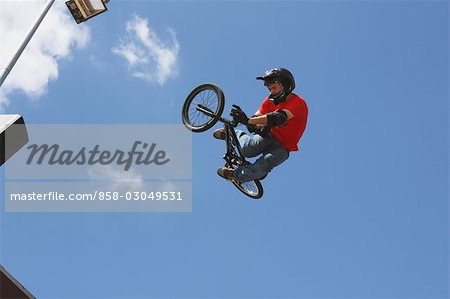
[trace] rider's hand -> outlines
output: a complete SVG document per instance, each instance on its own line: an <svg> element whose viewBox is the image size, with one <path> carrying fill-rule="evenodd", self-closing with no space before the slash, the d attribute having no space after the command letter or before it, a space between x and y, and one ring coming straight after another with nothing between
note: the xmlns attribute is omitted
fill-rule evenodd
<svg viewBox="0 0 450 299"><path fill-rule="evenodd" d="M260 131L260 127L259 129L256 125L251 125L247 124L246 126L248 131L251 133L256 133Z"/></svg>
<svg viewBox="0 0 450 299"><path fill-rule="evenodd" d="M271 128L267 126L261 126L251 125L247 124L246 126L248 131L251 133L260 135L262 137L267 137L271 130Z"/></svg>
<svg viewBox="0 0 450 299"><path fill-rule="evenodd" d="M268 126L264 126L258 129L260 130L256 133L263 137L266 138L271 131L271 128Z"/></svg>
<svg viewBox="0 0 450 299"><path fill-rule="evenodd" d="M239 106L235 105L231 105L234 107L231 110L230 114L233 118L234 121L247 125L248 123L249 118L247 116L242 110Z"/></svg>

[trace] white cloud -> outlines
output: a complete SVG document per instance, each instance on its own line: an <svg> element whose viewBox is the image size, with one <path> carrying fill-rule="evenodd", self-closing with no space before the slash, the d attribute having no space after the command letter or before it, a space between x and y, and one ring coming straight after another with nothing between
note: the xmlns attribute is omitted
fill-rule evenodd
<svg viewBox="0 0 450 299"><path fill-rule="evenodd" d="M141 190L143 186L143 176L140 174L132 170L125 171L121 168L115 168L110 165L103 165L105 166L90 167L88 171L89 177L94 180L111 180L110 187L112 191L118 191L123 190L127 191L132 190Z"/></svg>
<svg viewBox="0 0 450 299"><path fill-rule="evenodd" d="M155 81L162 86L169 78L174 77L177 73L177 60L180 47L174 30L168 28L168 32L171 40L170 44L164 43L148 25L148 20L140 17L135 14L126 24L127 36L119 41L118 45L112 49L113 53L126 59L133 76L151 82Z"/></svg>
<svg viewBox="0 0 450 299"><path fill-rule="evenodd" d="M70 15L63 1L56 1L41 24L34 36L0 89L0 112L5 109L11 99L11 92L20 91L26 94L30 99L35 100L45 93L50 82L58 79L58 63L63 59L70 58L71 51L75 47L81 48L86 46L90 39L90 29L84 25L77 25ZM4 68L17 50L28 32L34 24L39 14L45 6L46 0L34 0L32 1L1 1L0 18L0 69Z"/></svg>

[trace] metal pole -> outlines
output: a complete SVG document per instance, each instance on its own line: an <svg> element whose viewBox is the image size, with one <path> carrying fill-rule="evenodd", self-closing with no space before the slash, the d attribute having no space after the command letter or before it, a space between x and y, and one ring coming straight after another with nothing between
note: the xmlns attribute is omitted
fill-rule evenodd
<svg viewBox="0 0 450 299"><path fill-rule="evenodd" d="M14 56L9 63L1 72L0 83L0 88L7 77L17 61L24 50L33 36L39 26L49 10L55 1L56 0L49 0L46 4L39 17L34 25L27 35L25 39L22 43Z"/></svg>

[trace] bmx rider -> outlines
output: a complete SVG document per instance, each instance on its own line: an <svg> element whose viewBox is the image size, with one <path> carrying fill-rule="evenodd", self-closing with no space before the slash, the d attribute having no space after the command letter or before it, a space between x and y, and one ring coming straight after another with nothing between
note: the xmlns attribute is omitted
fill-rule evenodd
<svg viewBox="0 0 450 299"><path fill-rule="evenodd" d="M248 158L260 156L254 163L239 167L235 169L224 167L219 168L217 172L220 176L228 180L234 180L245 182L263 178L274 168L288 159L290 152L298 150L298 143L303 134L306 127L308 112L307 104L303 98L291 92L295 89L295 81L291 72L284 68L274 68L267 71L256 79L263 80L264 84L269 90L270 94L263 102L255 114L250 119L239 107L234 104L230 114L234 120L247 126L248 131L256 134L248 134L240 130L236 130L243 155ZM220 128L213 133L214 138L225 140L225 128Z"/></svg>

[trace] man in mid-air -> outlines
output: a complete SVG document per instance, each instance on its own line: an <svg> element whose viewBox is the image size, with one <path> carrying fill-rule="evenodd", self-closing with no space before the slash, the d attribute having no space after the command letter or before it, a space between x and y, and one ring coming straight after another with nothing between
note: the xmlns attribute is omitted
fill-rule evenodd
<svg viewBox="0 0 450 299"><path fill-rule="evenodd" d="M234 120L247 126L248 131L257 134L248 134L237 129L236 133L244 156L249 158L261 155L254 163L239 167L235 169L224 167L219 168L217 172L222 177L228 180L236 180L241 182L245 182L263 178L276 166L287 160L291 151L298 151L298 143L306 127L308 113L308 109L305 100L296 94L292 93L295 87L295 81L291 72L284 68L274 68L265 72L265 74L255 79L262 80L270 92L269 96L265 98L257 112L250 118L243 112L239 106L234 105L230 114ZM215 131L213 136L218 139L225 139L225 130L222 128Z"/></svg>

